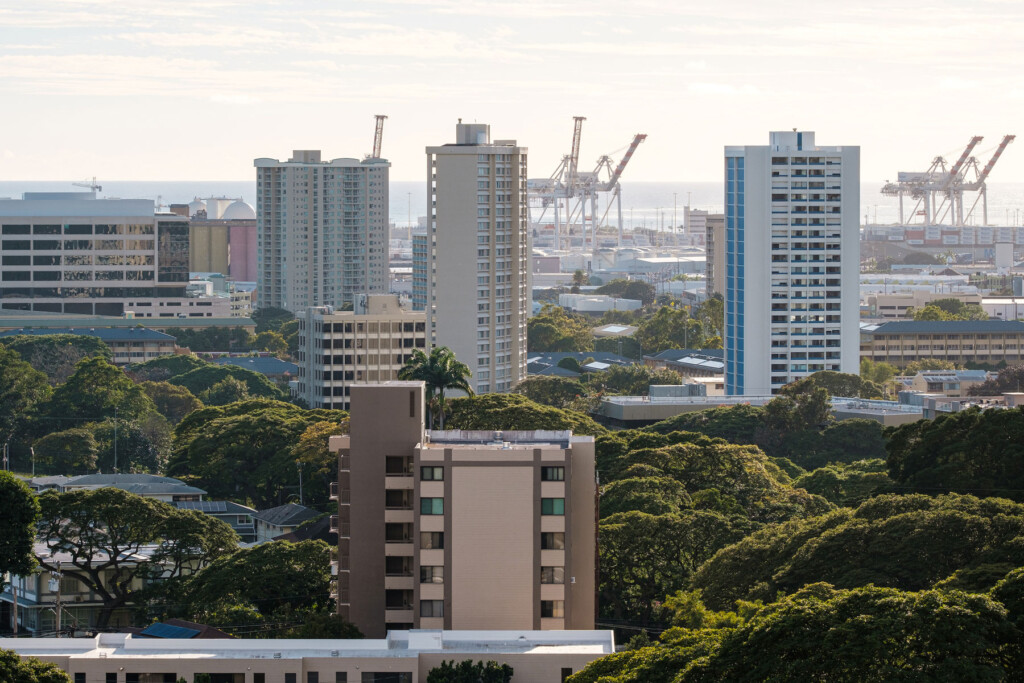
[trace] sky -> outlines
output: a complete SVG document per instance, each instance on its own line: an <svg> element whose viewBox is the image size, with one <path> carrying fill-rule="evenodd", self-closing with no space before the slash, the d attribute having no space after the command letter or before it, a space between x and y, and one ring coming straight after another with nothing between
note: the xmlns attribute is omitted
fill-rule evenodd
<svg viewBox="0 0 1024 683"><path fill-rule="evenodd" d="M714 181L722 177L722 146L767 143L768 130L815 130L821 145L861 145L863 180L894 179L897 171L924 170L936 155L955 158L973 134L986 136L975 152L983 162L1003 135L1017 132L1024 99L1024 4L1016 0L694 1L628 0L294 0L287 3L241 0L0 0L0 180L246 180L254 177L254 157L287 158L293 149L322 149L325 158L360 157L372 150L374 114L387 114L382 155L392 161L392 180L425 179L425 146L453 142L456 119L490 123L493 139L513 138L530 149L530 176L548 177L571 145L573 115L585 116L580 166L587 169L606 153L617 159L636 133L648 134L623 178L635 181ZM991 177L996 182L1024 182L1024 138L1010 147Z"/></svg>

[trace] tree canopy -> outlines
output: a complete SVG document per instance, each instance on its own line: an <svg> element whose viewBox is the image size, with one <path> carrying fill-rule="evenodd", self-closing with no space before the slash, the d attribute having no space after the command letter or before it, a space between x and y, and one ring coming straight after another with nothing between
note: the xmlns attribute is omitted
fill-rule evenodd
<svg viewBox="0 0 1024 683"><path fill-rule="evenodd" d="M6 440L26 428L25 419L34 416L37 410L49 400L52 392L46 376L21 358L16 351L0 346L0 438Z"/></svg>
<svg viewBox="0 0 1024 683"><path fill-rule="evenodd" d="M45 662L34 657L21 658L17 652L9 650L0 649L0 681L7 683L71 683L69 676L56 664Z"/></svg>
<svg viewBox="0 0 1024 683"><path fill-rule="evenodd" d="M140 385L146 394L153 402L157 411L171 423L176 424L188 414L193 411L203 407L203 403L185 387L177 386L165 381L143 381Z"/></svg>
<svg viewBox="0 0 1024 683"><path fill-rule="evenodd" d="M105 628L115 610L129 605L142 589L136 579L173 578L198 569L217 558L234 550L237 545L237 535L227 524L211 516L195 511L178 509L166 503L110 487L91 490L76 490L63 493L47 492L39 497L41 511L40 534L51 553L69 553L71 557L59 566L65 577L76 580L98 596L103 603L97 618L96 627ZM48 556L40 557L40 565L52 571L59 569Z"/></svg>
<svg viewBox="0 0 1024 683"><path fill-rule="evenodd" d="M427 354L416 348L408 358L399 373L399 378L405 380L418 380L426 383L426 396L428 403L428 425L432 426L434 414L433 407L436 399L440 428L444 430L445 414L447 410L445 392L449 389L461 391L473 395L468 379L472 377L472 372L466 364L458 360L449 347L435 347Z"/></svg>
<svg viewBox="0 0 1024 683"><path fill-rule="evenodd" d="M248 502L260 508L286 503L289 495L298 493L298 459L293 449L309 426L321 422L331 423L341 435L347 414L341 411L305 410L292 404L262 399L252 399L223 406L209 406L190 414L175 428L172 454L166 470L170 476L182 477L208 491L212 497ZM328 480L319 484L312 480L306 489L308 504L313 506L326 504Z"/></svg>
<svg viewBox="0 0 1024 683"><path fill-rule="evenodd" d="M74 373L62 384L55 389L49 405L50 418L63 419L73 418L97 421L114 417L116 412L119 418L127 420L137 419L148 413L155 412L156 407L140 386L127 377L124 372L101 357L90 357L80 361L75 367Z"/></svg>
<svg viewBox="0 0 1024 683"><path fill-rule="evenodd" d="M638 300L646 307L654 302L656 295L655 287L651 284L641 280L614 279L598 288L594 293L627 299Z"/></svg>
<svg viewBox="0 0 1024 683"><path fill-rule="evenodd" d="M160 382L197 369L209 366L208 362L188 354L178 354L159 357L142 363L130 365L126 371L138 381L143 382L147 381Z"/></svg>
<svg viewBox="0 0 1024 683"><path fill-rule="evenodd" d="M1007 392L1019 392L1024 384L1024 363L1007 367L999 371L996 377L969 388L967 394L975 396L997 396Z"/></svg>
<svg viewBox="0 0 1024 683"><path fill-rule="evenodd" d="M18 353L22 359L47 376L52 385L65 382L73 373L81 360L94 357L110 361L113 357L111 350L104 342L97 337L71 334L49 334L45 335L14 335L0 338L0 345Z"/></svg>
<svg viewBox="0 0 1024 683"><path fill-rule="evenodd" d="M38 501L32 491L21 479L6 471L0 471L0 531L0 588L7 572L24 576L30 574L36 563L33 552L36 524L40 514Z"/></svg>
<svg viewBox="0 0 1024 683"><path fill-rule="evenodd" d="M527 341L529 350L537 352L584 352L593 350L594 344L591 322L581 315L569 313L559 306L551 304L545 304L539 313L529 318L527 325Z"/></svg>
<svg viewBox="0 0 1024 683"><path fill-rule="evenodd" d="M169 383L184 387L196 396L200 396L203 392L229 377L236 379L244 383L250 396L262 398L285 399L285 393L264 375L245 368L232 365L224 365L206 364L181 375L174 376L168 379Z"/></svg>
<svg viewBox="0 0 1024 683"><path fill-rule="evenodd" d="M662 306L654 315L640 322L635 337L640 344L645 354L654 354L669 349L698 348L721 348L721 341L703 320L692 318L685 309Z"/></svg>
<svg viewBox="0 0 1024 683"><path fill-rule="evenodd" d="M430 670L427 677L426 683L511 683L514 672L513 667L493 661L481 662L468 659L458 662L452 661L445 661Z"/></svg>
<svg viewBox="0 0 1024 683"><path fill-rule="evenodd" d="M923 420L886 429L889 473L895 482L906 489L932 494L950 491L975 494L981 496L1000 496L1024 502L1024 409L984 410L974 408L960 412L940 415L933 420Z"/></svg>
<svg viewBox="0 0 1024 683"><path fill-rule="evenodd" d="M447 425L447 429L480 430L570 430L579 435L598 435L607 431L586 415L539 404L522 395L514 394L485 394L476 396L455 398L450 401L451 411Z"/></svg>

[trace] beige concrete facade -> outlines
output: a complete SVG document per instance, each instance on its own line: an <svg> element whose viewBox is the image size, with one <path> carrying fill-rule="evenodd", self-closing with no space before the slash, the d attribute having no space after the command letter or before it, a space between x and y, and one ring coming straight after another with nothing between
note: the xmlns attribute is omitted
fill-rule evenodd
<svg viewBox="0 0 1024 683"><path fill-rule="evenodd" d="M596 479L593 437L573 437L570 432L493 432L425 431L424 426L424 385L416 381L352 386L351 436L334 438L331 448L339 453L339 514L338 611L370 637L382 637L387 631L411 628L559 630L592 629L595 618L596 535Z"/></svg>
<svg viewBox="0 0 1024 683"><path fill-rule="evenodd" d="M426 307L432 346L448 346L472 371L469 385L478 393L509 390L526 376L526 326L531 299L529 257L529 215L527 199L527 150L511 140L490 141L489 125L458 123L456 144L428 148L428 274Z"/></svg>
<svg viewBox="0 0 1024 683"><path fill-rule="evenodd" d="M211 272L227 274L229 264L228 227L226 223L217 224L193 222L189 229L189 268L191 272Z"/></svg>
<svg viewBox="0 0 1024 683"><path fill-rule="evenodd" d="M366 302L359 312L347 311L337 312L328 307L312 307L299 317L298 381L295 395L305 399L310 408L349 409L351 387L356 384L395 380L404 364L416 348L426 352L426 313L404 310L395 295L370 295L358 299Z"/></svg>
<svg viewBox="0 0 1024 683"><path fill-rule="evenodd" d="M981 305L982 299L981 294L971 294L914 290L916 291L887 294L873 294L868 296L866 300L868 312L868 317L886 319L907 319L909 309L921 309L937 299L958 299L967 304Z"/></svg>
<svg viewBox="0 0 1024 683"><path fill-rule="evenodd" d="M708 295L715 294L725 295L725 252L726 242L724 214L709 214L706 220L706 234L705 238L706 260L706 285Z"/></svg>
<svg viewBox="0 0 1024 683"><path fill-rule="evenodd" d="M958 365L973 364L996 364L1002 361L1013 364L1024 361L1024 322L1014 321L895 321L885 323L874 329L866 328L861 330L860 356L876 362L884 362L903 367L913 361L931 359L950 361Z"/></svg>
<svg viewBox="0 0 1024 683"><path fill-rule="evenodd" d="M597 658L614 653L614 639L611 631L555 632L508 631L412 632L393 632L384 640L289 640L255 639L223 640L138 638L127 634L103 634L93 638L64 638L0 639L0 648L16 651L20 655L54 663L70 675L72 683L175 683L180 677L191 683L199 673L218 683L425 683L430 670L446 660L498 661L514 667L514 683L559 683Z"/></svg>
<svg viewBox="0 0 1024 683"><path fill-rule="evenodd" d="M253 162L257 168L258 298L260 306L284 308L298 314L310 306L330 305L338 307L353 300L359 293L384 293L388 290L389 161L370 157L361 161L346 157L322 162L320 150L296 150L287 162L261 157Z"/></svg>

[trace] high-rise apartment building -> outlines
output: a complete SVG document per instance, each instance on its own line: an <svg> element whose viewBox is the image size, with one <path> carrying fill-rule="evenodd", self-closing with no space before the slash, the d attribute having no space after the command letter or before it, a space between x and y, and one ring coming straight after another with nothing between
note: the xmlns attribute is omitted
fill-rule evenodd
<svg viewBox="0 0 1024 683"><path fill-rule="evenodd" d="M411 300L413 309L419 311L426 310L428 281L428 274L430 265L429 256L429 236L425 233L413 233L411 237L412 259L412 293Z"/></svg>
<svg viewBox="0 0 1024 683"><path fill-rule="evenodd" d="M332 450L339 452L339 479L336 494L339 501L338 612L370 638L383 637L389 629L592 629L595 620L596 488L594 437L578 437L563 431L511 432L426 431L424 427L424 385L420 381L352 386L351 435L332 438Z"/></svg>
<svg viewBox="0 0 1024 683"><path fill-rule="evenodd" d="M428 166L428 258L427 309L432 346L448 346L471 370L470 386L478 393L508 391L526 376L526 326L531 298L529 261L529 215L527 197L527 150L512 140L490 140L490 127L485 124L462 124L457 124L456 143L427 148Z"/></svg>
<svg viewBox="0 0 1024 683"><path fill-rule="evenodd" d="M715 294L724 295L725 289L725 214L707 214L705 225L705 248L706 258L705 281L706 291L709 296Z"/></svg>
<svg viewBox="0 0 1024 683"><path fill-rule="evenodd" d="M322 161L320 150L296 150L287 162L262 157L253 161L257 169L258 283L258 306L263 307L281 307L298 314L309 306L330 305L340 307L362 293L386 293L389 285L388 241L389 217L389 161L377 158L358 159L344 158Z"/></svg>
<svg viewBox="0 0 1024 683"><path fill-rule="evenodd" d="M725 350L727 395L769 395L791 381L822 370L858 373L859 275L859 146L816 146L813 132L771 132L768 146L725 147L725 211L726 215L725 294Z"/></svg>
<svg viewBox="0 0 1024 683"><path fill-rule="evenodd" d="M304 399L310 408L349 409L351 387L356 384L374 383L398 379L398 373L416 348L426 353L426 318L424 313L403 310L396 295L358 295L354 311L336 311L330 307L310 307L298 316L298 377L293 394Z"/></svg>
<svg viewBox="0 0 1024 683"><path fill-rule="evenodd" d="M94 192L40 193L25 193L22 199L0 200L0 305L5 310L119 316L130 310L139 317L175 317L187 315L186 287L189 279L189 219L169 214L155 215L153 200L96 199Z"/></svg>

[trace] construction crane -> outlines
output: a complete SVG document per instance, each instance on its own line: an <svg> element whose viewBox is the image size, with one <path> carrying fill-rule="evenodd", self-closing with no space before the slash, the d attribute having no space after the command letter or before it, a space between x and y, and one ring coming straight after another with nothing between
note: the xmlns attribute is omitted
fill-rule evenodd
<svg viewBox="0 0 1024 683"><path fill-rule="evenodd" d="M925 172L899 172L896 183L887 182L881 189L882 194L897 197L899 201L899 219L901 224L912 222L918 216L922 216L925 226L942 224L948 217L954 227L963 227L970 219L978 202L982 204L983 215L982 224L987 226L987 193L985 181L1008 144L1016 138L1012 135L1006 135L983 170L979 168L978 160L971 155L976 146L983 140L983 136L974 136L955 163L948 167L943 156L936 157ZM964 212L964 192L979 192L969 211ZM909 198L915 202L908 222L904 213L904 198Z"/></svg>
<svg viewBox="0 0 1024 683"><path fill-rule="evenodd" d="M91 179L91 183L88 179L84 182L76 182L72 183L73 186L87 188L95 192L101 192L103 187L96 183L98 182L95 176Z"/></svg>
<svg viewBox="0 0 1024 683"><path fill-rule="evenodd" d="M574 131L569 162L569 171L567 188L570 194L567 196L572 197L578 181L578 166L581 138L582 124L586 119L581 116L574 116Z"/></svg>
<svg viewBox="0 0 1024 683"><path fill-rule="evenodd" d="M377 159L381 158L382 139L384 120L388 117L385 115L375 115L376 124L375 125L375 132L373 146L373 150L371 158Z"/></svg>

